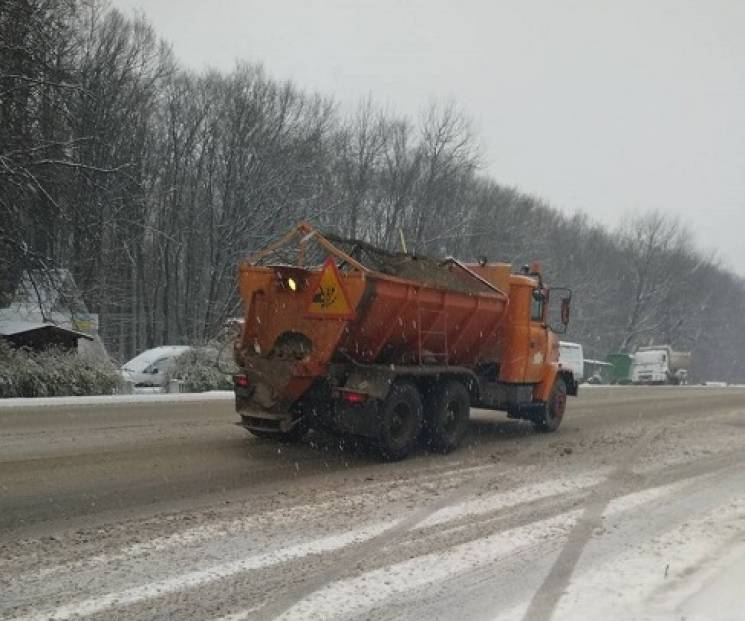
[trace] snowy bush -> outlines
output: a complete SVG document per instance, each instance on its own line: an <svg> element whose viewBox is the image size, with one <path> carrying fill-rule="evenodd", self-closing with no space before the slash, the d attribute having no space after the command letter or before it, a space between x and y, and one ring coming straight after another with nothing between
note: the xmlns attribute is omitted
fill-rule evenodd
<svg viewBox="0 0 745 621"><path fill-rule="evenodd" d="M186 392L203 392L211 390L232 390L232 375L237 371L232 362L224 362L225 356L220 356L220 350L215 347L196 347L177 357L168 373L168 381L176 379L183 381L182 390Z"/></svg>
<svg viewBox="0 0 745 621"><path fill-rule="evenodd" d="M0 339L0 398L20 397L73 396L112 394L120 385L120 377L116 369L111 365L79 354L54 348L50 348L40 352L34 352L24 348L16 349L11 347L4 341Z"/></svg>

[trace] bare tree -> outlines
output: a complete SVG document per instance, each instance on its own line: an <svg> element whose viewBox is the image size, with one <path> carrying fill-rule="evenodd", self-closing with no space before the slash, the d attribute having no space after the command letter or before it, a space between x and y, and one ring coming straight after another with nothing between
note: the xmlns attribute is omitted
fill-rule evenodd
<svg viewBox="0 0 745 621"><path fill-rule="evenodd" d="M699 253L681 222L656 212L631 217L613 234L582 215L566 216L541 200L479 174L479 151L466 116L452 103L432 103L417 122L388 113L367 99L351 114L343 117L332 100L269 77L259 64L239 64L231 73L180 71L170 51L142 16L127 17L98 0L7 0L0 5L0 263L0 305L6 303L25 271L50 275L59 267L70 269L91 311L100 313L101 332L110 351L122 359L157 343L205 341L218 332L225 318L241 312L235 276L238 261L299 220L390 248L399 248L402 232L410 251L525 263L541 259L548 280L574 288L575 300L570 337L582 341L593 357L655 340L693 349L695 373L745 380L745 286L708 256Z"/></svg>
<svg viewBox="0 0 745 621"><path fill-rule="evenodd" d="M664 319L667 315L665 303L685 278L687 265L680 259L685 249L691 245L690 235L677 219L655 211L643 215L630 218L623 224L618 233L627 268L624 280L628 290L628 298L625 302L628 309L627 319L620 347L620 351L629 351L633 344L646 337L651 338L661 330Z"/></svg>

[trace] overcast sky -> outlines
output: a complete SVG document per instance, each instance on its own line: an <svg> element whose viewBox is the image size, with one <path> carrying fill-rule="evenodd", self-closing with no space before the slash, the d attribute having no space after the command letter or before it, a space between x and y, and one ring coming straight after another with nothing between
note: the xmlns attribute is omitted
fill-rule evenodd
<svg viewBox="0 0 745 621"><path fill-rule="evenodd" d="M271 75L335 97L342 104L350 107L369 95L393 111L414 116L432 100L454 99L472 120L482 148L485 170L500 182L539 196L567 213L582 209L595 219L614 226L625 212L655 208L680 214L693 229L702 248L715 251L726 264L745 276L745 2L738 0L361 0L112 0L126 12L141 8L184 65L195 68L215 67L229 71L238 59L262 63Z"/></svg>

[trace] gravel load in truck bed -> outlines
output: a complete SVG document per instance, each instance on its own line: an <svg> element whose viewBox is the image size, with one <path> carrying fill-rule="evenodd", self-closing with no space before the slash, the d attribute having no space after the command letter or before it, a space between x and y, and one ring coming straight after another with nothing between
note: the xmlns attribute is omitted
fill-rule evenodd
<svg viewBox="0 0 745 621"><path fill-rule="evenodd" d="M400 252L392 252L381 249L363 241L343 238L327 233L326 238L343 251L370 269L391 276L414 281L433 287L474 294L493 292L493 289L479 279L447 260Z"/></svg>

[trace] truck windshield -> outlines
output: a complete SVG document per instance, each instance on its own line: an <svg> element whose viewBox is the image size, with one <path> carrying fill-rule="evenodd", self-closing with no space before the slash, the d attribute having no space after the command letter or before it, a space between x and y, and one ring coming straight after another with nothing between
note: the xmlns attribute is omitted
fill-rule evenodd
<svg viewBox="0 0 745 621"><path fill-rule="evenodd" d="M660 356L660 352L656 351L648 351L644 352L636 352L635 359L634 363L638 366L644 364L656 364L665 361L665 355Z"/></svg>

